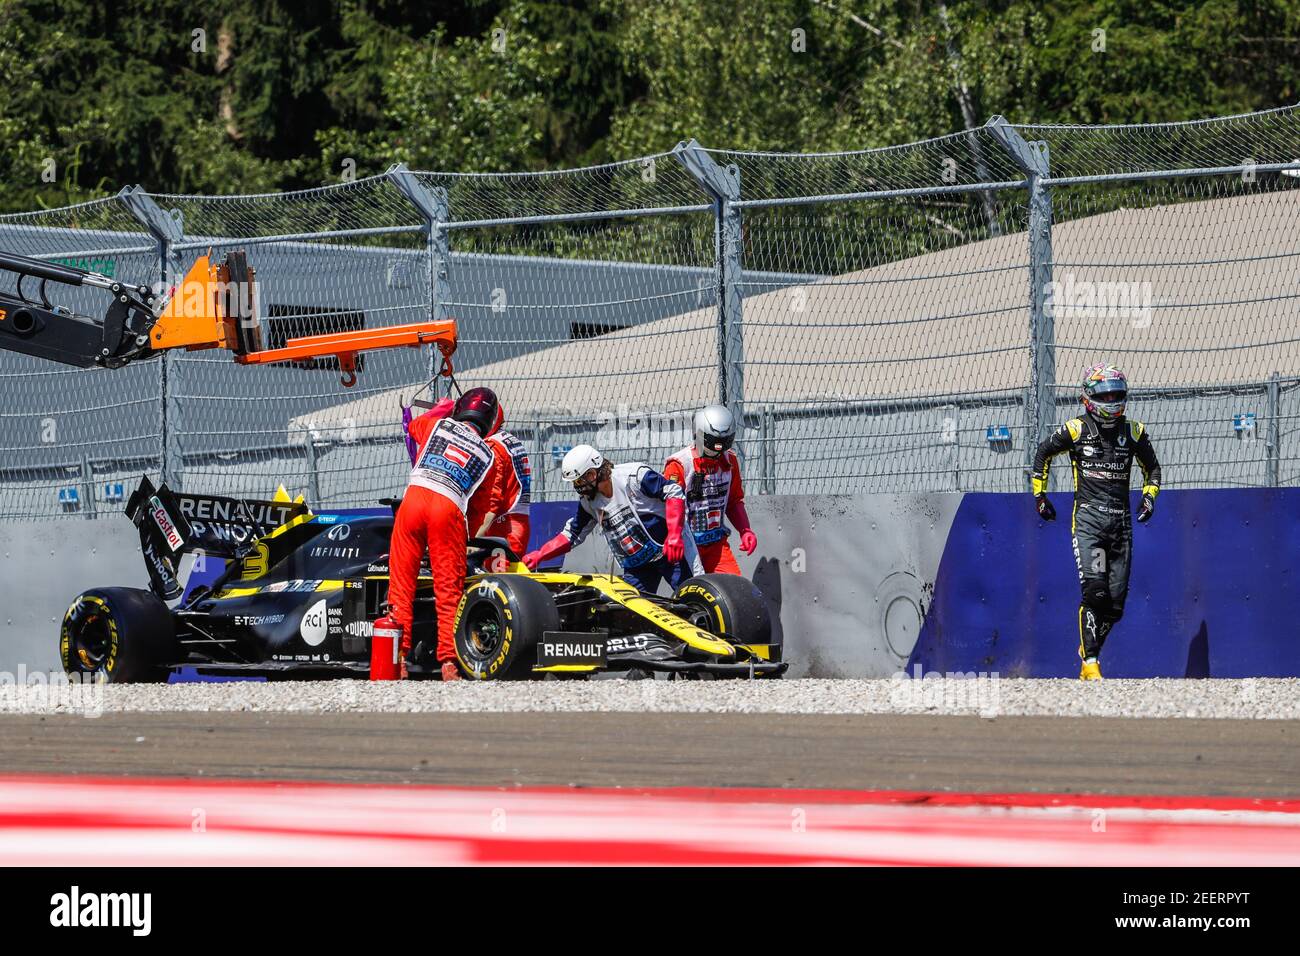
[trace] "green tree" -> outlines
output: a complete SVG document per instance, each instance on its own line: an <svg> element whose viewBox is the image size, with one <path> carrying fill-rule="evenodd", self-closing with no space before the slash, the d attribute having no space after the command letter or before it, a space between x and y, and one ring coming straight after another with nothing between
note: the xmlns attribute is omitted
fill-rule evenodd
<svg viewBox="0 0 1300 956"><path fill-rule="evenodd" d="M375 172L398 160L420 168L454 171L521 170L606 160L609 112L627 99L624 78L618 73L619 59L606 15L598 6L511 0L503 4L469 3L463 17L448 16L420 34L409 20L400 25L357 2L344 6L342 31L351 46L336 57L339 68L331 88L342 122L317 133L326 177L336 176L343 157L352 157L362 171Z"/></svg>
<svg viewBox="0 0 1300 956"><path fill-rule="evenodd" d="M452 0L437 4L411 0L230 0L208 12L178 0L153 0L125 5L104 0L0 0L0 135L4 135L5 209L61 205L138 182L158 191L226 193L294 188L338 180L342 157L355 158L361 173L379 171L395 160L452 171L554 169L658 152L691 135L712 146L794 151L854 150L942 135L1000 113L1020 122L1116 123L1183 119L1290 104L1300 88L1300 0L806 0Z"/></svg>

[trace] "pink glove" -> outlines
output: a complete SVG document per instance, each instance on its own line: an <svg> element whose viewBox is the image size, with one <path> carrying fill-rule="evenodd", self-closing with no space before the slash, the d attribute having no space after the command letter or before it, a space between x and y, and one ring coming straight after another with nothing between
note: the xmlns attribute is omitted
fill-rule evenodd
<svg viewBox="0 0 1300 956"><path fill-rule="evenodd" d="M523 556L522 561L530 571L536 570L538 566L553 557L560 556L568 553L571 549L571 543L565 535L561 533L546 542L538 549Z"/></svg>
<svg viewBox="0 0 1300 956"><path fill-rule="evenodd" d="M683 559L685 551L682 537L685 515L685 499L670 499L665 500L665 510L668 528L663 547L664 558L671 564L676 564Z"/></svg>
<svg viewBox="0 0 1300 956"><path fill-rule="evenodd" d="M746 555L751 554L757 549L757 537L751 529L743 499L731 502L728 507L727 512L728 517L740 535L740 548Z"/></svg>

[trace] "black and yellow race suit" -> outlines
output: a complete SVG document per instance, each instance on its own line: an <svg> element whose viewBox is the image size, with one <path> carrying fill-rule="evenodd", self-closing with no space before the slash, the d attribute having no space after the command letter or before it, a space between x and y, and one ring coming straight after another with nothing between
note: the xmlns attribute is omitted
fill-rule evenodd
<svg viewBox="0 0 1300 956"><path fill-rule="evenodd" d="M1132 461L1136 458L1144 476L1143 495L1155 499L1160 490L1161 472L1149 435L1143 423L1121 417L1103 426L1090 413L1067 422L1039 445L1034 458L1032 483L1035 496L1045 492L1051 459L1068 451L1073 467L1075 493L1072 523L1073 539L1082 592L1079 620L1081 657L1097 657L1109 632L1122 615L1128 590L1132 539L1132 523L1129 507L1129 482Z"/></svg>

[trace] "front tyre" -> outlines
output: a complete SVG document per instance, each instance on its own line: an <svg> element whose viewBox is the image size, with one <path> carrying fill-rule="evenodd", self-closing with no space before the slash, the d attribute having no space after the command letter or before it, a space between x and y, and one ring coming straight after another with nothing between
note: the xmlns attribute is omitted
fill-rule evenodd
<svg viewBox="0 0 1300 956"><path fill-rule="evenodd" d="M767 604L761 592L753 583L741 576L726 574L705 574L687 580L675 591L674 600L690 608L689 620L698 627L725 639L732 644L770 644L772 628Z"/></svg>
<svg viewBox="0 0 1300 956"><path fill-rule="evenodd" d="M165 603L150 591L128 588L108 587L86 591L74 600L65 614L60 631L60 659L65 672L71 675L88 675L105 683L164 682L177 653L173 620Z"/></svg>
<svg viewBox="0 0 1300 956"><path fill-rule="evenodd" d="M461 671L467 678L483 680L526 679L532 676L536 645L545 631L559 631L559 614L551 594L542 584L523 575L487 575L471 586L463 597L457 618L455 638L456 652Z"/></svg>

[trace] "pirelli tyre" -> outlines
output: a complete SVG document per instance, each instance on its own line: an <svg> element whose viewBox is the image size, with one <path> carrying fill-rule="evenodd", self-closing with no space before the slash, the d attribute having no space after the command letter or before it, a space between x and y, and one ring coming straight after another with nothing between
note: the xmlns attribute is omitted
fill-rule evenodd
<svg viewBox="0 0 1300 956"><path fill-rule="evenodd" d="M772 624L766 601L761 592L752 582L738 575L722 574L705 574L688 579L675 591L674 600L690 608L689 620L695 625L735 644L769 644L771 640Z"/></svg>
<svg viewBox="0 0 1300 956"><path fill-rule="evenodd" d="M467 678L483 680L530 679L536 658L536 646L544 632L559 630L559 614L550 592L540 582L518 575L506 574L486 576L466 591L459 608L455 636L456 653L461 671Z"/></svg>
<svg viewBox="0 0 1300 956"><path fill-rule="evenodd" d="M176 659L176 640L171 614L163 601L150 591L116 587L90 589L77 597L65 613L60 632L60 658L65 671L71 675L90 675L106 683L161 682L168 677L168 665Z"/></svg>

